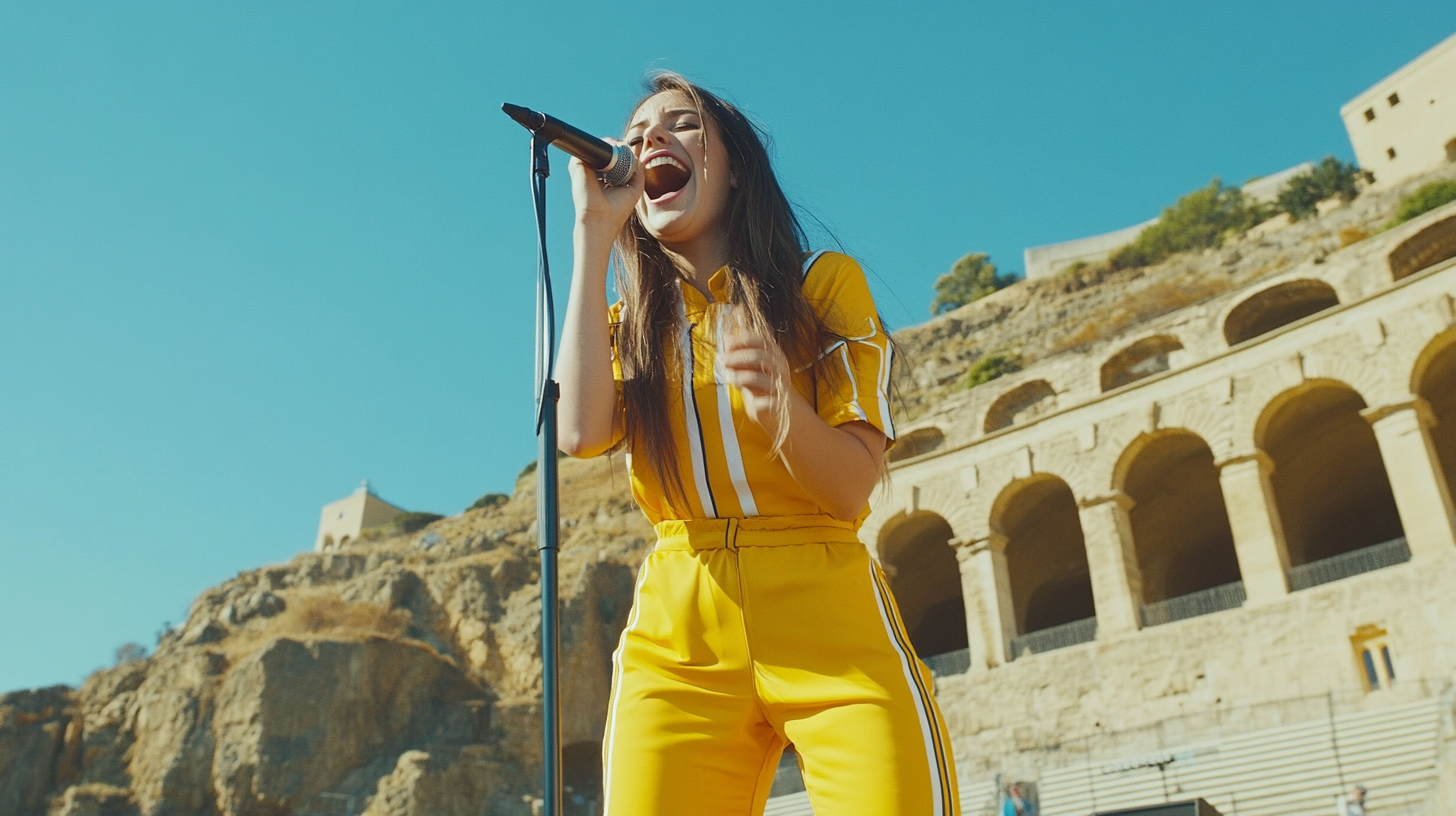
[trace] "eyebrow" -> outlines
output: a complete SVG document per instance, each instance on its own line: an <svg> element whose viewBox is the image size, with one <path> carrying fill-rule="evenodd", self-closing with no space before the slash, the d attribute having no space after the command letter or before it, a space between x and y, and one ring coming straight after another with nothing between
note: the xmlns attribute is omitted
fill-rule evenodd
<svg viewBox="0 0 1456 816"><path fill-rule="evenodd" d="M669 117L684 114L700 115L696 109L688 108L681 108L665 111L664 115ZM627 129L629 131L641 127L645 127L646 121L639 119L631 124Z"/></svg>

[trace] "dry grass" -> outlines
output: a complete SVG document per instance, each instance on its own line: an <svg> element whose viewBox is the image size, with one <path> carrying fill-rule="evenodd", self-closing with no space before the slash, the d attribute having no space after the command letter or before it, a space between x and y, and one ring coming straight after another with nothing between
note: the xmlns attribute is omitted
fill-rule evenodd
<svg viewBox="0 0 1456 816"><path fill-rule="evenodd" d="M246 655L274 638L287 637L303 640L320 639L356 641L379 637L396 640L404 635L412 621L409 611L370 603L347 603L334 592L324 590L296 593L286 598L287 608L272 619L259 619L228 637L221 645L231 662Z"/></svg>
<svg viewBox="0 0 1456 816"><path fill-rule="evenodd" d="M1101 320L1086 323L1074 333L1053 342L1049 354L1056 354L1086 347L1098 341L1121 333L1130 327L1205 299L1221 294L1230 288L1230 282L1222 279L1202 279L1204 280L1159 281L1127 297L1120 308Z"/></svg>
<svg viewBox="0 0 1456 816"><path fill-rule="evenodd" d="M1342 248L1363 240L1369 237L1370 233L1360 226L1349 226L1339 230L1338 237Z"/></svg>

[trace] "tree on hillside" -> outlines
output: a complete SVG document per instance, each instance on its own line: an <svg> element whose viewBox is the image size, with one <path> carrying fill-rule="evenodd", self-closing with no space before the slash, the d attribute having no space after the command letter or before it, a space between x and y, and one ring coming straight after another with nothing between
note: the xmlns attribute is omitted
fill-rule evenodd
<svg viewBox="0 0 1456 816"><path fill-rule="evenodd" d="M1277 197L1277 207L1288 213L1293 220L1299 220L1316 214L1318 202L1337 196L1348 203L1358 194L1357 181L1363 174L1355 165L1344 163L1332 156L1327 156L1314 168L1291 178Z"/></svg>
<svg viewBox="0 0 1456 816"><path fill-rule="evenodd" d="M931 315L938 315L975 301L1010 285L1020 279L1013 273L999 273L986 253L970 253L959 259L948 273L939 277L934 285L936 294L930 305Z"/></svg>
<svg viewBox="0 0 1456 816"><path fill-rule="evenodd" d="M1183 196L1172 206L1164 210L1158 222L1148 227L1131 243L1113 253L1109 260L1112 269L1125 269L1151 265L1179 252L1219 246L1227 235L1246 230L1268 216L1267 208L1245 197L1239 188L1224 186L1216 177L1204 188Z"/></svg>

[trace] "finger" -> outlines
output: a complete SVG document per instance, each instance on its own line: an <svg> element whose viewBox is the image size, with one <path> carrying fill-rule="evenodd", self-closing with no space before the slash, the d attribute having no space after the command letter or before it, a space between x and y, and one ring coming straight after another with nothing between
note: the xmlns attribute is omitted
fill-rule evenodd
<svg viewBox="0 0 1456 816"><path fill-rule="evenodd" d="M727 374L731 383L741 389L749 392L756 396L765 397L771 395L774 391L774 379L766 373L753 371L738 371Z"/></svg>
<svg viewBox="0 0 1456 816"><path fill-rule="evenodd" d="M724 358L724 365L726 369L733 370L771 372L775 369L772 359L767 355L760 352L744 351L727 353Z"/></svg>
<svg viewBox="0 0 1456 816"><path fill-rule="evenodd" d="M741 334L735 335L725 333L724 342L725 350L728 354L753 352L767 356L770 352L770 348L766 341L756 335L750 334Z"/></svg>

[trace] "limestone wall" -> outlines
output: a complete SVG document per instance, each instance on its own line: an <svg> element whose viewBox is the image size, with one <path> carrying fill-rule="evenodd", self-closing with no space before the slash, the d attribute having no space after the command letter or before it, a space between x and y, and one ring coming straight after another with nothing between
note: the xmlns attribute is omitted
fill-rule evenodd
<svg viewBox="0 0 1456 816"><path fill-rule="evenodd" d="M1329 698L1354 711L1440 695L1456 677L1455 543L1450 432L1456 425L1456 379L1444 374L1456 359L1456 236L1446 237L1456 204L1142 324L1135 330L1048 359L945 401L904 429L938 442L892 466L892 485L877 501L861 536L880 553L925 552L927 535L955 552L961 597L915 599L919 606L961 610L969 671L942 675L937 686L966 785L983 785L996 774L1028 780L1069 763L1106 762L1318 715L1308 701ZM1229 608L1161 625L1147 625L1154 603L1213 591L1228 580L1243 594ZM1335 560L1408 548L1387 566L1307 588L1300 575ZM1055 628L1033 624L1038 604L1095 637L1076 645L1019 652L1029 636ZM897 597L938 591L888 558ZM1413 273L1389 260L1414 243L1440 245L1421 257L1437 260ZM1161 481L1135 475L1172 439L1182 446L1156 463ZM924 630L925 642L948 643L945 620ZM1216 567L1218 548L1226 552L1227 578L1199 575ZM1071 559L1052 539L1073 542Z"/></svg>

